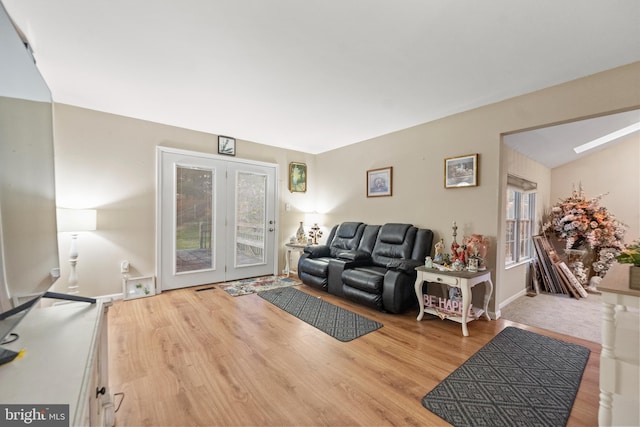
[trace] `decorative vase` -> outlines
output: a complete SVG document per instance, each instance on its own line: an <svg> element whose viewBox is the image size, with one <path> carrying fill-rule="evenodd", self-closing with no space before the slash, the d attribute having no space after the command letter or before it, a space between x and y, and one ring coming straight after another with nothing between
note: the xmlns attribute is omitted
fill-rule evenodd
<svg viewBox="0 0 640 427"><path fill-rule="evenodd" d="M489 238L483 235L479 234L473 234L467 237L465 235L463 242L467 249L467 254L468 258L473 257L478 259L478 270L482 271L486 270L486 262L485 262L490 242Z"/></svg>
<svg viewBox="0 0 640 427"><path fill-rule="evenodd" d="M631 266L629 274L629 287L632 289L640 290L640 266L634 266Z"/></svg>
<svg viewBox="0 0 640 427"><path fill-rule="evenodd" d="M297 242L301 244L303 244L307 242L306 234L303 226L303 222L301 221L300 220L299 227L296 233Z"/></svg>

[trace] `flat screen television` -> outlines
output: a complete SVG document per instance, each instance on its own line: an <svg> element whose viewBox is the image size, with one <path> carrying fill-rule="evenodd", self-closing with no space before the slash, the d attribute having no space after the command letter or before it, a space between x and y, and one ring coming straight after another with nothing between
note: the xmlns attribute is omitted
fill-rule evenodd
<svg viewBox="0 0 640 427"><path fill-rule="evenodd" d="M0 3L0 96L0 346L6 343L6 339L28 312L43 296L62 297L68 299L66 295L48 293L50 288L59 276L59 265L54 177L54 159L52 105L50 92L36 65L28 45L20 36L14 27L3 5ZM14 359L15 353L0 347L0 362ZM92 299L78 298L91 303Z"/></svg>

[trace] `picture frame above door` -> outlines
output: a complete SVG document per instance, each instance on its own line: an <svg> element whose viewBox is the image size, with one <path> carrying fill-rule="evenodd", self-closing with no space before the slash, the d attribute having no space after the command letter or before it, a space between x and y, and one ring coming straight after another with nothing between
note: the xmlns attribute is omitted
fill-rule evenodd
<svg viewBox="0 0 640 427"><path fill-rule="evenodd" d="M234 156L236 155L236 142L235 138L230 137L220 135L222 136L218 136L218 153L220 154Z"/></svg>

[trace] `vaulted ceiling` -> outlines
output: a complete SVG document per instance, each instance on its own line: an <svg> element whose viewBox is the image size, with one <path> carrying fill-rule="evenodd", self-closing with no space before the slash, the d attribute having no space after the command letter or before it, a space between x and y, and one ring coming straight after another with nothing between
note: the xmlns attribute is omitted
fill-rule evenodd
<svg viewBox="0 0 640 427"><path fill-rule="evenodd" d="M143 0L2 0L3 4L32 47L37 64L56 102L312 153L319 153L640 60L640 2L636 0L489 0L485 1L415 0L191 0L173 1Z"/></svg>

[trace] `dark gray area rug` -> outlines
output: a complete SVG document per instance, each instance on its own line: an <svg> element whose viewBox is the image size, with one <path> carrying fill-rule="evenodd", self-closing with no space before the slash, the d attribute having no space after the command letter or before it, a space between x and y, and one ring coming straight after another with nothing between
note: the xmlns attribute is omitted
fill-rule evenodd
<svg viewBox="0 0 640 427"><path fill-rule="evenodd" d="M293 288L287 287L257 293L259 296L287 312L333 337L345 343L382 327L380 323L327 302L319 298Z"/></svg>
<svg viewBox="0 0 640 427"><path fill-rule="evenodd" d="M422 399L422 405L454 426L565 426L568 419L590 352L586 347L568 343L514 327L507 327L438 385Z"/></svg>

